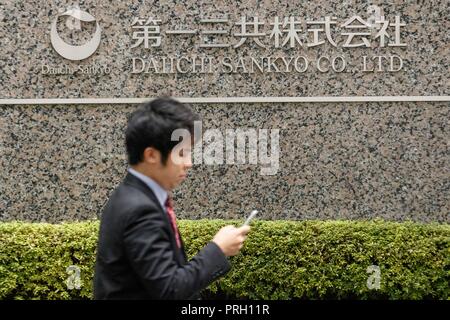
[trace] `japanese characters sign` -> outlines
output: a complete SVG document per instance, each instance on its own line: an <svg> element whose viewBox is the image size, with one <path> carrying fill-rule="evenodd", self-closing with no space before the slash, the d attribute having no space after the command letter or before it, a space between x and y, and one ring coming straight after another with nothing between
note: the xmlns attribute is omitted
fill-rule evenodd
<svg viewBox="0 0 450 320"><path fill-rule="evenodd" d="M320 72L344 72L348 67L349 62L342 54L320 56L314 61L307 57L306 51L325 46L342 50L385 48L399 47L406 48L407 44L402 37L402 32L406 25L399 14L389 18L380 14L379 7L372 6L373 14L368 18L356 15L341 19L331 16L325 16L320 19L303 19L297 16L276 16L268 18L241 16L235 19L228 17L218 17L200 18L197 28L174 29L162 26L160 17L135 17L131 24L132 34L131 49L142 48L151 56L147 58L132 56L132 72L161 74L170 73L224 73L305 72L313 68ZM362 72L372 72L376 71L397 72L403 68L403 60L398 54L386 55L371 55L369 50L368 55L363 55L359 64ZM208 50L202 55L191 55L187 52L176 56L151 55L165 42L182 41L187 37L194 37L197 48ZM232 48L237 56L215 57L214 52L218 48ZM282 49L285 54L281 56L265 56L266 49ZM254 54L243 57L239 51L247 46L252 46Z"/></svg>
<svg viewBox="0 0 450 320"><path fill-rule="evenodd" d="M130 74L199 74L212 73L227 74L333 72L397 72L403 70L404 64L402 54L408 47L405 37L407 24L401 14L391 14L386 17L379 6L368 6L367 12L360 15L351 14L345 17L338 17L331 15L313 18L299 15L280 15L270 16L246 15L232 16L228 14L219 15L205 15L185 17L186 26L171 24L168 17L154 14L146 14L133 15L122 27L127 35L125 43ZM74 46L66 43L58 36L59 42L55 43L57 32L57 17L52 24L52 46L64 58L75 61L85 59L93 54L100 44L101 25L97 23L96 38L81 46ZM89 66L81 65L68 65L55 68L42 64L41 74L73 74L79 72L87 74L109 74L115 66L93 64ZM59 16L69 15L78 23L82 21L95 21L95 18L77 7L71 9ZM358 58L350 58L350 53L359 50ZM187 48L182 45L186 43L192 44ZM72 22L67 25L73 28Z"/></svg>

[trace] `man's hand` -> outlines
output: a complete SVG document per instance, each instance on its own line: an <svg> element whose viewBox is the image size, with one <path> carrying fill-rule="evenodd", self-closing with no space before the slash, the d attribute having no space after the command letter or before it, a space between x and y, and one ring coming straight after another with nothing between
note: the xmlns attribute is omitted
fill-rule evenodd
<svg viewBox="0 0 450 320"><path fill-rule="evenodd" d="M232 256L237 255L242 247L245 240L250 230L250 226L244 226L237 228L231 225L229 225L220 229L218 233L214 237L212 241L216 243L226 256Z"/></svg>

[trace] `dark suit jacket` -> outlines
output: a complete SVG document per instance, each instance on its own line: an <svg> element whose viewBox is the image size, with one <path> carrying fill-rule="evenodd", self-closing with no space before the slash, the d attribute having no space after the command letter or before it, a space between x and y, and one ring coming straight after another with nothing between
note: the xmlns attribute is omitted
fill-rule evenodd
<svg viewBox="0 0 450 320"><path fill-rule="evenodd" d="M103 211L101 219L94 280L94 299L198 299L200 290L206 287L216 279L229 271L230 265L226 257L218 246L211 241L188 263L183 244L181 248L177 247L175 237L166 211L161 206L151 189L139 179L128 173L124 180L113 193Z"/></svg>

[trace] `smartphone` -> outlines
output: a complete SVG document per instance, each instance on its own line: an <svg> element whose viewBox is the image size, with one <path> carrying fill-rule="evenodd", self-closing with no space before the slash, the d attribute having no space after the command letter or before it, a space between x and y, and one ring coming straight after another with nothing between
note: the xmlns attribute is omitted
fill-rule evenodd
<svg viewBox="0 0 450 320"><path fill-rule="evenodd" d="M250 214L246 221L244 222L243 226L248 225L258 212L258 210L253 210Z"/></svg>

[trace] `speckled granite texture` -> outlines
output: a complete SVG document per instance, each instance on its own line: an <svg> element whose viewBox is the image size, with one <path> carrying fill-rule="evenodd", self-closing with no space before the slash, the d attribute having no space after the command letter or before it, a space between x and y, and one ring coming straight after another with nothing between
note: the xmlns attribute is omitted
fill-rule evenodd
<svg viewBox="0 0 450 320"><path fill-rule="evenodd" d="M261 176L259 165L195 165L188 178L175 193L177 214L183 218L237 218L245 216L255 207L261 208L262 218L271 219L359 219L380 217L384 219L450 222L450 209L449 194L450 183L448 142L450 137L449 121L450 109L447 103L355 103L351 104L270 104L195 106L204 119L204 129L212 128L227 129L239 127L280 128L280 170L275 176ZM115 105L111 106L4 106L0 108L1 136L0 177L0 211L2 220L20 219L38 221L57 221L95 218L112 190L119 183L125 172L126 160L123 145L123 134L126 116L135 106Z"/></svg>
<svg viewBox="0 0 450 320"><path fill-rule="evenodd" d="M256 15L265 23L263 31L270 35L273 16L286 17L295 16L301 20L299 39L303 42L313 34L306 31L305 19L323 20L327 15L336 17L339 24L356 14L368 20L367 10L369 5L368 1L233 1L80 1L78 6L96 17L103 30L101 45L92 56L80 63L63 59L51 48L49 32L51 24L60 10L75 2L63 1L3 1L0 6L0 98L145 97L167 94L180 97L219 96L302 96L351 95L449 95L449 79L450 51L448 31L450 27L448 1L371 1L382 8L387 20L392 21L398 14L407 25L401 28L401 41L407 43L407 47L379 47L374 40L374 48L343 48L342 44L347 37L341 35L342 28L338 27L332 33L333 39L339 43L337 49L327 42L323 45L309 48L301 47L275 49L272 39L267 36L261 40L268 48L261 48L250 38L239 48L200 48L200 35L166 35L166 31L174 29L225 29L230 34L213 40L234 43L241 38L232 35L240 32L239 26L233 25L245 14L250 21ZM304 55L314 62L320 56L336 57L342 54L349 62L348 71L341 73L329 72L321 73L312 65L306 73L228 74L224 73L202 74L131 74L132 68L131 57L190 56L194 55L239 58L270 56L290 57ZM132 20L137 17L144 18L152 17L160 19L162 38L160 47L146 49L141 46L132 49ZM364 73L357 70L363 56L386 55L400 55L404 60L404 69L398 72L374 72ZM109 75L91 76L82 74L58 76L40 74L42 63L52 66L72 66L98 64L107 65L112 69ZM222 27L214 25L202 25L199 18L219 18L228 16L229 22ZM73 42L80 45L83 41L75 36ZM324 39L325 35L321 33L319 38ZM388 29L392 37L393 28ZM253 31L250 25L248 31Z"/></svg>
<svg viewBox="0 0 450 320"><path fill-rule="evenodd" d="M50 45L49 28L59 11L77 2L59 1L2 1L0 7L0 98L139 98L171 95L180 97L273 96L437 96L450 95L449 85L450 47L449 40L450 18L448 1L373 1L392 22L396 14L408 25L402 29L401 38L408 47L335 48L330 45L276 49L271 45L263 50L251 38L239 48L199 49L199 36L163 35L161 48L132 48L132 20L137 17L146 18L151 16L162 19L161 30L198 28L200 18L219 18L228 15L231 34L241 31L231 23L238 22L241 15L258 16L266 23L266 33L274 16L316 20L335 15L340 23L354 15L367 16L367 1L121 1L78 1L80 8L95 16L103 30L100 47L91 57L80 62L72 62L59 56ZM261 128L280 129L280 171L274 176L260 176L260 167L255 165L196 165L189 178L175 193L177 215L182 218L241 218L257 207L264 219L369 219L378 217L393 220L404 220L450 222L450 127L450 106L448 102L372 103L333 103L199 104L194 106L203 116L205 129ZM0 220L23 220L53 222L96 218L110 193L126 173L126 160L122 142L126 116L136 105L0 105ZM350 66L346 72L318 72L314 67L304 73L204 74L132 74L131 57L144 57L208 55L215 57L305 56L313 61L322 55L332 57L341 55L352 64L367 56L395 54L404 58L404 68L398 72L363 72ZM108 66L112 73L104 75L41 75L41 64L72 67L99 64ZM76 44L84 43L93 29L88 24L85 32L73 37L62 32L63 38ZM307 34L303 23L299 38L304 41ZM341 44L344 38L333 34ZM233 40L229 34L224 40Z"/></svg>

